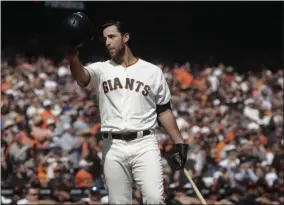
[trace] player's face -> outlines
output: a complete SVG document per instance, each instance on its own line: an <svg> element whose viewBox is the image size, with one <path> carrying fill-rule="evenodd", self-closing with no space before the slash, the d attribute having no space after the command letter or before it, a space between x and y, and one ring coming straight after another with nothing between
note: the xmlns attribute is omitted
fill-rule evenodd
<svg viewBox="0 0 284 205"><path fill-rule="evenodd" d="M122 36L120 32L118 31L116 26L111 26L104 29L103 34L104 41L107 49L111 58L117 58L124 54L125 49L125 45L126 43L129 39L129 35L127 34L126 34Z"/></svg>

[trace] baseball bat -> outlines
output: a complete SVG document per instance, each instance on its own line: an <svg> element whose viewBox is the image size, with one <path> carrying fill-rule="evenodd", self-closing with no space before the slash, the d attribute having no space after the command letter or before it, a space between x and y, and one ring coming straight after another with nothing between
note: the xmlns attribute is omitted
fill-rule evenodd
<svg viewBox="0 0 284 205"><path fill-rule="evenodd" d="M197 196L203 205L207 205L207 204L204 198L195 184L190 175L188 171L184 168L184 172L186 176L191 184Z"/></svg>

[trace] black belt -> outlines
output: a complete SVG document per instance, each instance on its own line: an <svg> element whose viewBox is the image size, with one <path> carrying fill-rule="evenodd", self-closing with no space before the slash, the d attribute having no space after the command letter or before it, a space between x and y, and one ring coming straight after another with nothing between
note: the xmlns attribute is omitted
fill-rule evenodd
<svg viewBox="0 0 284 205"><path fill-rule="evenodd" d="M117 134L111 133L112 139L117 139L129 141L132 140L137 139L138 135L138 132L133 132L131 133L121 134ZM143 132L143 136L150 135L151 133L151 131L150 130L146 130L144 131ZM106 138L108 137L108 133L103 133L103 137Z"/></svg>

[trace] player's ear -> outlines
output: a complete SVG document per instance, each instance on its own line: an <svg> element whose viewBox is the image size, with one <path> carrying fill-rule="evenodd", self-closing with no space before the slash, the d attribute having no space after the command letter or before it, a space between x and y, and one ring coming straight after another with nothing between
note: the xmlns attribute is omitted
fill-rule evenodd
<svg viewBox="0 0 284 205"><path fill-rule="evenodd" d="M128 42L130 38L129 33L125 33L123 37L123 42L126 43Z"/></svg>

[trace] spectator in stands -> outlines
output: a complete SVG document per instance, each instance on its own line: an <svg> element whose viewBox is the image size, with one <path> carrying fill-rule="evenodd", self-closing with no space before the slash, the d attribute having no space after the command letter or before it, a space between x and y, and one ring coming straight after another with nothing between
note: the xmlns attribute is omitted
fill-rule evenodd
<svg viewBox="0 0 284 205"><path fill-rule="evenodd" d="M75 177L75 186L79 188L86 187L92 187L94 185L93 182L93 178L92 173L89 172L89 167L93 164L92 162L88 163L86 160L82 159L81 161L80 159L79 166L80 168Z"/></svg>
<svg viewBox="0 0 284 205"><path fill-rule="evenodd" d="M69 181L64 180L63 173L63 171L60 165L57 165L54 169L54 178L49 181L49 186L48 186L52 191L53 189L53 196L56 201L61 202L69 201L71 197L70 194L71 187L67 184L71 182Z"/></svg>
<svg viewBox="0 0 284 205"><path fill-rule="evenodd" d="M51 112L52 102L49 100L44 100L43 104L44 110L40 115L42 118L43 122L42 126L43 128L47 128L47 123L48 119L50 119L56 121L57 119L55 115Z"/></svg>
<svg viewBox="0 0 284 205"><path fill-rule="evenodd" d="M81 199L86 202L88 202L86 203L90 205L93 204L101 204L101 200L100 191L97 187L94 187L90 188L88 197L86 198Z"/></svg>
<svg viewBox="0 0 284 205"><path fill-rule="evenodd" d="M77 168L80 158L81 153L80 149L82 145L82 141L80 138L80 137L75 136L74 130L73 129L70 124L66 123L63 126L63 133L61 137L59 142L60 144L60 146L63 152L68 153L72 156L72 160L74 168Z"/></svg>
<svg viewBox="0 0 284 205"><path fill-rule="evenodd" d="M97 140L93 134L92 134L90 129L88 128L83 130L82 130L81 134L83 138L82 148L81 155L81 159L85 159L87 161L85 162L91 163L90 167L89 168L90 173L92 173L93 178L93 182L96 187L101 188L103 185L101 177L102 173L101 160L98 155L97 151L99 151L99 149L97 145Z"/></svg>
<svg viewBox="0 0 284 205"><path fill-rule="evenodd" d="M18 205L33 204L38 204L39 202L38 200L39 192L38 188L31 187L27 189L27 192L25 198L18 201L17 203Z"/></svg>

